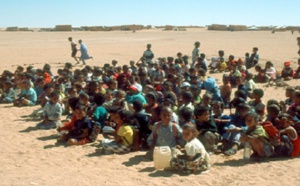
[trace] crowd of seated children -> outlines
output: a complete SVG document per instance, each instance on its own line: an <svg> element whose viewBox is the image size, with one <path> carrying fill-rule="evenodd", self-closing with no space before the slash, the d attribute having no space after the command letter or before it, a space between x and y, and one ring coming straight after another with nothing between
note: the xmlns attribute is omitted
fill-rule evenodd
<svg viewBox="0 0 300 186"><path fill-rule="evenodd" d="M39 113L43 121L36 125L38 129L57 129L60 135L59 140L63 141L70 145L82 145L88 143L95 142L99 133L103 135L100 149L107 154L114 153L127 153L133 150L146 150L146 158L153 159L153 149L157 146L166 146L180 149L184 154L173 158L170 165L175 169L190 172L209 170L209 154L222 153L228 156L233 155L248 142L254 152L252 157L298 157L300 146L298 134L300 127L300 92L292 87L286 88L287 101L268 100L266 107L262 100L264 92L256 83L263 83L279 78L279 75L271 62L267 62L264 70L258 62L257 48L254 48L251 56L247 54L245 62L241 60L235 61L233 54L229 57L228 62L224 62L224 51L219 51L219 58L214 58L214 62L210 66L212 72L223 72L223 85L219 88L215 78L207 75L207 65L204 54L193 59L194 63L189 69L188 59L179 53L175 61L173 57L161 58L153 62L153 55L146 55L147 58L138 63L131 61L129 65L117 66L115 60L110 64L104 64L104 68L86 66L81 69L73 69L72 64L66 63L63 69L58 69L58 75L54 77L51 71L51 66L47 64L42 69L28 68L18 67L15 73L4 71L0 79L1 92L0 103L10 103L16 106L29 106L40 105ZM291 64L286 62L285 67L280 76L284 79L298 78L299 69L292 74ZM258 73L255 77L245 69L254 66ZM67 115L68 121L62 125L62 115ZM233 86L237 88L232 97ZM228 107L231 115L225 114ZM195 48L199 49L200 45L196 43Z"/></svg>

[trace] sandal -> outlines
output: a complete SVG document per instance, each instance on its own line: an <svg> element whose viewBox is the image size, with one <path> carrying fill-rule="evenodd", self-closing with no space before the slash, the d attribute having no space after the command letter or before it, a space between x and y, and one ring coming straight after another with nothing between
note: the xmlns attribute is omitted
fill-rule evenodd
<svg viewBox="0 0 300 186"><path fill-rule="evenodd" d="M238 152L236 151L238 150L231 148L225 151L224 152L225 155L230 156L234 155Z"/></svg>

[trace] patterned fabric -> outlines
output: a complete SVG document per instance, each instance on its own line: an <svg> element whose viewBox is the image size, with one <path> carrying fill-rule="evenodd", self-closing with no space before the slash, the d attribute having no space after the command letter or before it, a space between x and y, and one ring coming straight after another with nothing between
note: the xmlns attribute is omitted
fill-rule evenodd
<svg viewBox="0 0 300 186"><path fill-rule="evenodd" d="M192 161L188 161L184 159L176 157L172 158L171 163L170 162L171 167L175 169L176 170L181 171L187 173L200 173L200 172L208 170L210 167L210 166L207 160L206 160L201 156L196 159Z"/></svg>
<svg viewBox="0 0 300 186"><path fill-rule="evenodd" d="M119 154L126 153L130 152L131 148L129 145L128 147L122 144L120 144L114 141L114 140L109 139L105 139L103 140L102 141L102 146L105 151L106 152L110 152Z"/></svg>

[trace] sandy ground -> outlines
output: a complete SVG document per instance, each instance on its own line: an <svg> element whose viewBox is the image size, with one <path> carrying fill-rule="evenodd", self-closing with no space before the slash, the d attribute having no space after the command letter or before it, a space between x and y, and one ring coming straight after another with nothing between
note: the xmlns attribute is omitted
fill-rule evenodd
<svg viewBox="0 0 300 186"><path fill-rule="evenodd" d="M38 123L34 119L23 117L40 107L24 108L17 108L10 105L0 105L0 185L138 185L238 185L242 186L247 185L300 185L299 171L300 159L278 159L266 162L246 162L242 160L242 150L232 157L224 157L223 155L211 156L212 169L208 174L186 176L168 172L156 171L153 167L153 162L146 161L143 157L144 152L137 152L124 155L99 155L96 151L98 143L81 146L69 147L56 144L56 132L37 130L33 127ZM284 61L290 60L295 69L298 56L297 51L296 38L299 34L293 35L289 32L271 34L271 32L258 31L254 32L226 32L208 31L201 29L189 29L184 32L153 30L139 31L135 33L118 31L114 32L98 32L46 33L14 33L0 32L0 53L2 57L0 67L1 72L5 69L14 70L17 65L27 66L33 64L38 67L42 67L44 63L50 63L55 73L57 68L62 67L64 62L73 61L70 57L70 45L66 38L70 36L77 40L82 39L89 49L89 53L94 56L94 61L89 60L88 64L95 66L101 66L105 63L110 63L112 59L117 59L121 65L131 60L138 60L142 54L147 43L152 43L155 57L175 56L178 51L191 56L194 41L201 40L201 49L210 59L220 49L225 50L226 56L233 54L237 57L243 57L245 52L250 52L253 46L258 46L262 64L267 60L273 61L277 67L282 67ZM264 102L271 98L284 100L284 88L264 88L265 92ZM299 81L290 81L289 85L300 85ZM219 80L221 75L214 75Z"/></svg>

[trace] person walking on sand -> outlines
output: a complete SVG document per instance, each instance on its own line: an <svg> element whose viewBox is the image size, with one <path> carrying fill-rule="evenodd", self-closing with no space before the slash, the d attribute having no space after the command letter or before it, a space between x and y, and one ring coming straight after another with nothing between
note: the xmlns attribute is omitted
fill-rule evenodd
<svg viewBox="0 0 300 186"><path fill-rule="evenodd" d="M73 43L72 37L69 37L68 39L71 44L71 51L72 49L71 57L75 59L77 63L78 65L79 63L79 59L78 61L79 57L76 57L77 52L78 50L76 46L78 45L74 42Z"/></svg>
<svg viewBox="0 0 300 186"><path fill-rule="evenodd" d="M200 46L200 42L198 41L197 40L194 44L195 47L194 48L192 52L192 63L191 67L194 67L195 65L195 64L200 56L200 48L199 50Z"/></svg>
<svg viewBox="0 0 300 186"><path fill-rule="evenodd" d="M80 45L80 50L81 54L80 59L81 61L82 59L83 65L86 65L85 60L92 59L94 58L88 54L88 50L86 46L82 41L81 38L78 42Z"/></svg>

